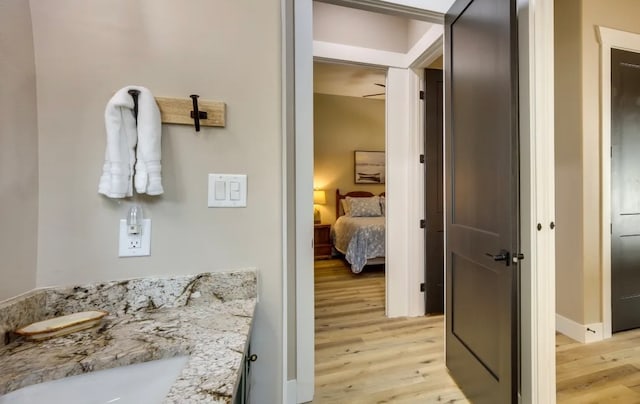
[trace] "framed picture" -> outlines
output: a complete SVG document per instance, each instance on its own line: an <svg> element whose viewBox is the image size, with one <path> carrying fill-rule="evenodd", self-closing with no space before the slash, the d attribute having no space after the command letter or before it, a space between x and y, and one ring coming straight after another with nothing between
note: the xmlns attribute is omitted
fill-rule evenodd
<svg viewBox="0 0 640 404"><path fill-rule="evenodd" d="M356 184L385 184L385 152L381 151L355 151L354 154L355 165L354 163L355 181Z"/></svg>

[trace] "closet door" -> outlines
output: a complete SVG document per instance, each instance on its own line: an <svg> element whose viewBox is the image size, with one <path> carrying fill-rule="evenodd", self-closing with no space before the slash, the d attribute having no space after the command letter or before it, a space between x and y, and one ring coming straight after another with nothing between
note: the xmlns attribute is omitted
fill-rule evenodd
<svg viewBox="0 0 640 404"><path fill-rule="evenodd" d="M612 331L616 332L640 327L640 141L640 74L640 54L616 49L612 49L612 79L611 178L611 254L612 288L611 294L612 310Z"/></svg>

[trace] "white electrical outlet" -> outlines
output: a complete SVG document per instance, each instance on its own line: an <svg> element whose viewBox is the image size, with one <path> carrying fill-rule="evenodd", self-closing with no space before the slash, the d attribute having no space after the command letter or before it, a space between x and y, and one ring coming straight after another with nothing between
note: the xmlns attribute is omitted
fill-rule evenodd
<svg viewBox="0 0 640 404"><path fill-rule="evenodd" d="M129 236L127 239L127 248L132 249L137 249L141 248L142 244L141 241L141 237L138 236L136 237Z"/></svg>
<svg viewBox="0 0 640 404"><path fill-rule="evenodd" d="M148 256L150 255L151 223L151 219L143 219L142 225L139 234L129 234L126 220L122 219L120 220L119 241L119 257L125 257Z"/></svg>

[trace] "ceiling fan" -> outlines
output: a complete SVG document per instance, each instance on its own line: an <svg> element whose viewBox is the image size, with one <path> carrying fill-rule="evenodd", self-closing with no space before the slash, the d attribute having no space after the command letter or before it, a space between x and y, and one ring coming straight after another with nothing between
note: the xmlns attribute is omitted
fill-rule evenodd
<svg viewBox="0 0 640 404"><path fill-rule="evenodd" d="M363 98L384 95L387 93L385 92L383 92L381 93L367 94L362 96ZM386 88L386 86L385 84L377 83L373 83L376 85L381 87Z"/></svg>

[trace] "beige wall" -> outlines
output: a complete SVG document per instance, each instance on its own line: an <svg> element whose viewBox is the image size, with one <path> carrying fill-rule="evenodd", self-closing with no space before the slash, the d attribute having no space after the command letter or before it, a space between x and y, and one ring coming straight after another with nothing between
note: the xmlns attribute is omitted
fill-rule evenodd
<svg viewBox="0 0 640 404"><path fill-rule="evenodd" d="M342 194L349 191L362 190L369 191L377 194L384 191L384 185L366 185L354 183L354 150L385 151L385 100L376 100L363 98L314 94L314 187L324 189L327 193L327 205L318 206L323 223L335 223L335 191L339 188Z"/></svg>
<svg viewBox="0 0 640 404"><path fill-rule="evenodd" d="M2 260L0 267L0 301L34 288L36 281L38 198L38 146L36 88L31 19L28 0L5 0L0 3L0 256Z"/></svg>
<svg viewBox="0 0 640 404"><path fill-rule="evenodd" d="M579 17L581 12L581 0L566 0L555 3L555 129L556 217L558 225L556 229L556 309L558 314L583 324L585 323L584 303L585 299L584 276L583 210L582 117L581 101L582 97L581 62L582 53L580 44L581 34L581 21Z"/></svg>
<svg viewBox="0 0 640 404"><path fill-rule="evenodd" d="M640 3L636 0L613 0L605 2L598 0L565 0L556 2L556 124L557 238L557 270L558 312L580 323L586 324L601 321L601 270L600 239L602 230L600 223L600 193L609 191L602 189L600 178L600 74L599 45L595 28L600 25L629 32L640 33Z"/></svg>
<svg viewBox="0 0 640 404"><path fill-rule="evenodd" d="M316 40L395 52L405 53L410 49L408 20L404 18L350 8L314 1L313 6L313 39ZM412 29L417 30L417 25Z"/></svg>
<svg viewBox="0 0 640 404"><path fill-rule="evenodd" d="M423 36L433 25L433 24L424 21L414 20L408 20L407 25L407 49L411 49Z"/></svg>
<svg viewBox="0 0 640 404"><path fill-rule="evenodd" d="M253 366L253 395L273 404L281 401L282 359L282 208L280 0L231 2L219 0L191 0L188 5L168 0L114 1L31 0L37 73L40 168L38 286L96 281L150 275L179 274L250 267L258 267L260 301L254 328L253 350L261 358ZM205 128L197 135L191 126L163 125L163 178L165 194L159 197L112 200L96 194L105 148L103 110L112 93L129 83L146 86L157 96L187 97L193 93L227 103L227 128ZM143 203L146 216L152 219L151 257L117 258L118 224L132 201ZM239 209L207 209L207 173L244 173L248 175L248 207Z"/></svg>

